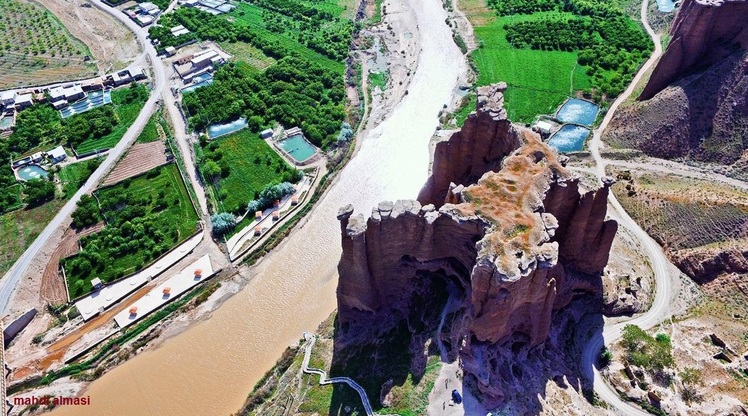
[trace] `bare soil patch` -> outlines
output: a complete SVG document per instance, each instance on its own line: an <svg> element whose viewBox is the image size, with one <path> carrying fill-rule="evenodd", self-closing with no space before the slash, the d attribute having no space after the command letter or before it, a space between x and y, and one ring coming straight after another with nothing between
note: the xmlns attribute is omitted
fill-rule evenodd
<svg viewBox="0 0 748 416"><path fill-rule="evenodd" d="M144 143L138 143L132 146L124 158L118 162L114 169L107 177L102 184L102 186L109 186L131 177L137 176L163 164L167 163L166 152L166 148L163 141L159 141Z"/></svg>
<svg viewBox="0 0 748 416"><path fill-rule="evenodd" d="M109 15L82 0L39 0L39 3L49 9L66 27L71 34L87 45L93 56L98 69L102 74L125 67L135 60L141 53L140 47L133 33Z"/></svg>

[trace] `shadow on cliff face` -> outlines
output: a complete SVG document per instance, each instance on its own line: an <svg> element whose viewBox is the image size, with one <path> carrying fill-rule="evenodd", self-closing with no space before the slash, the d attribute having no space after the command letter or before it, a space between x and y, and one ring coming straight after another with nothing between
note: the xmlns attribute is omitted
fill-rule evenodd
<svg viewBox="0 0 748 416"><path fill-rule="evenodd" d="M435 362L440 354L436 339L439 323L443 316L452 324L458 322L465 311L464 304L466 297L462 281L441 269L432 272L416 271L413 283L418 286L413 291L406 308L390 312L402 316L381 318L390 321L400 321L395 327L368 339L361 339L355 330L341 331L337 321L335 326L334 347L330 376L344 376L352 378L365 389L374 409L383 408L382 400L393 386L402 386L407 382L415 386L422 383L430 361ZM347 414L344 406L360 402L358 395L346 386L335 386L329 415ZM448 314L445 309L451 294L457 300ZM438 366L429 366L432 369L438 370ZM448 331L448 324L442 332ZM448 333L442 338L450 338ZM407 263L408 259L404 257L403 262Z"/></svg>
<svg viewBox="0 0 748 416"><path fill-rule="evenodd" d="M569 305L554 314L548 340L534 348L520 334L501 344L481 343L477 340L471 340L473 351L478 351L488 376L484 378L461 371L465 414L471 416L484 416L483 409L509 415L536 415L542 411L551 383L561 390L571 389L583 396L591 403L595 401L589 376L592 369L580 368L582 351L589 338L602 336L603 322L599 293L578 290ZM428 364L438 361L446 364L459 360L469 308L469 297L459 280L441 270L434 272L417 272L420 286L411 299L407 314L396 327L365 342L351 334L343 335L336 322L335 344L330 377L346 376L354 379L366 390L373 408L393 412L395 408L386 409L382 401L393 386L402 386L408 383L417 386L424 381ZM348 386L334 386L329 415L346 415L346 407L360 403L358 395ZM501 398L481 396L480 383L489 384L500 389ZM429 370L438 373L440 366L428 365ZM564 403L556 401L554 409L561 410ZM441 341L444 350L439 350L437 336Z"/></svg>
<svg viewBox="0 0 748 416"><path fill-rule="evenodd" d="M603 321L600 301L597 296L586 292L578 292L568 306L554 313L548 340L535 347L529 347L527 340L520 334L516 334L510 339L499 344L481 343L475 339L471 341L472 353L485 372L465 372L462 391L469 391L465 396L465 415L482 416L486 414L471 413L467 409L487 409L497 414L514 415L538 415L545 406L563 412L569 402L557 394L549 396L549 389L567 390L571 395L583 395L591 404L595 401L591 380L591 368L580 368L582 353L589 338L602 337ZM491 397L480 392L490 391L494 393ZM580 408L576 413L569 408L567 414L579 414Z"/></svg>

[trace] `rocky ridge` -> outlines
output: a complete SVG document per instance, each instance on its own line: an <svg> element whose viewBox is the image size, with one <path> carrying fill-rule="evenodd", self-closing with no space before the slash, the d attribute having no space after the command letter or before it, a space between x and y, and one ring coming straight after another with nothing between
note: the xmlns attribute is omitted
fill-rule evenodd
<svg viewBox="0 0 748 416"><path fill-rule="evenodd" d="M641 95L639 100L648 100L671 84L696 70L705 68L718 63L739 49L748 49L748 0L684 0L670 29L671 39L665 52L660 60Z"/></svg>
<svg viewBox="0 0 748 416"><path fill-rule="evenodd" d="M639 149L651 156L663 158L682 158L725 165L719 169L722 173L748 179L748 70L748 1L742 0L723 1L685 0L671 28L671 40L664 54L654 70L638 102L619 109L605 133L604 140L615 146Z"/></svg>
<svg viewBox="0 0 748 416"><path fill-rule="evenodd" d="M469 117L463 129L435 147L433 173L416 201L381 202L367 221L348 206L340 210L343 253L339 265L338 308L339 346L375 341L405 321L412 331L421 326L419 309L430 310L442 308L433 299L444 299L446 291L462 305L451 321L448 338L452 356L461 358L466 384L489 406L500 406L519 393L513 385L535 366L539 357L552 349L553 323L573 300L590 296L599 302L602 297L601 273L607 262L617 223L605 220L609 182L595 192L583 192L577 179L563 165L564 161L533 132L511 126L503 109L503 85L479 88L477 112Z"/></svg>

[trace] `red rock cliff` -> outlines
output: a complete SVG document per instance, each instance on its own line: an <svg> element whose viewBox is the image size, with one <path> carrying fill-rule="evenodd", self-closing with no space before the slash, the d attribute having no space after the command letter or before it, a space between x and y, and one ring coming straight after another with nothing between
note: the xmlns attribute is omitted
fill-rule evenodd
<svg viewBox="0 0 748 416"><path fill-rule="evenodd" d="M361 214L354 215L350 206L340 210L343 252L339 265L338 318L341 339L357 342L376 339L403 321L412 319L417 297L423 298L433 281L441 279L461 293L465 312L451 337L461 340L459 351L466 377L477 389L485 402L493 404L501 402L509 388L504 375L505 354L534 348L547 340L554 314L569 304L573 296L586 293L601 297L600 273L605 266L617 225L614 221L605 221L608 187L581 195L578 183L559 161L558 155L529 131L518 131L502 117L497 117L497 106L491 106L470 117L462 131L447 142L447 150L435 154L434 171L429 187L439 183L437 191L427 190L421 195L427 202L448 199L454 202L436 206L413 201L382 202L366 222ZM478 165L497 167L497 171L485 171L473 185L443 190L445 179L474 176ZM496 159L471 155L465 143L481 143L474 150L520 148L506 158L501 151L491 153ZM438 158L456 156L469 164L455 164ZM450 175L443 175L436 170L440 166L449 166ZM454 138L456 146L448 146Z"/></svg>
<svg viewBox="0 0 748 416"><path fill-rule="evenodd" d="M477 112L469 117L461 131L454 133L449 140L438 143L435 148L431 175L418 196L418 200L423 204L433 204L439 206L444 202L450 183L459 184L474 184L485 172L499 170L502 159L518 148L521 144L518 132L506 117L506 112L503 107L504 99L503 93L507 87L505 83L479 88L477 96Z"/></svg>
<svg viewBox="0 0 748 416"><path fill-rule="evenodd" d="M671 27L670 33L671 39L664 54L658 63L646 87L639 98L643 100L648 100L674 82L699 69L703 69L720 61L740 48L748 50L748 0L684 0Z"/></svg>

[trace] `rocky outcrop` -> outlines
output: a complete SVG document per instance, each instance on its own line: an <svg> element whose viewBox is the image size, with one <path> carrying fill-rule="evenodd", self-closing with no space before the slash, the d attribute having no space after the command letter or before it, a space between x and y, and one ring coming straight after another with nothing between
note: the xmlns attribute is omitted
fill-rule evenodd
<svg viewBox="0 0 748 416"><path fill-rule="evenodd" d="M704 162L715 162L726 166L719 171L732 176L748 178L748 73L748 1L742 0L727 1L685 0L672 26L670 43L653 72L638 102L622 106L612 120L602 139L616 146L638 149L651 156L663 158L686 158Z"/></svg>
<svg viewBox="0 0 748 416"><path fill-rule="evenodd" d="M433 304L435 286L446 287L462 306L463 315L452 320L451 336L455 352L461 358L466 382L475 388L484 402L493 406L502 402L514 391L511 380L522 375L521 365L512 362L515 357L527 357L548 339L554 317L575 298L585 294L602 298L600 274L605 266L617 226L614 221L605 221L608 184L596 192L581 193L579 183L561 164L556 153L540 141L539 137L528 130L518 131L502 117L500 107L479 105L478 112L469 118L461 133L453 136L434 160L434 173L419 201L382 202L367 221L349 207L342 208L338 216L341 224L343 252L339 265L338 308L339 342L359 343L378 339L405 321L409 328L419 328L418 309L435 309L444 306ZM476 176L478 166L497 166L497 171L486 171L473 183L444 188L443 183ZM474 143L476 151L521 147L509 156L501 156L505 150L479 156L470 154L463 143ZM462 159L456 165L437 158L452 156ZM443 175L436 169L447 166L450 175ZM459 145L449 146L453 138Z"/></svg>
<svg viewBox="0 0 748 416"><path fill-rule="evenodd" d="M503 94L507 87L505 83L493 85L479 88L477 94L477 113L471 114L469 122L465 123L461 131L454 133L448 140L438 143L435 147L431 174L417 198L424 204L434 204L438 206L444 203L450 184L473 184L486 172L499 170L502 159L521 146L518 132L507 118L506 111L503 107L504 99Z"/></svg>
<svg viewBox="0 0 748 416"><path fill-rule="evenodd" d="M748 274L748 247L738 248L703 248L699 248L684 250L679 250L669 254L674 264L691 278L700 283L708 282L718 277L730 274Z"/></svg>
<svg viewBox="0 0 748 416"><path fill-rule="evenodd" d="M648 100L671 84L696 70L703 69L720 62L738 49L748 49L748 0L684 0L674 21L671 26L670 34L671 38L666 50L655 69L640 97L641 100Z"/></svg>
<svg viewBox="0 0 748 416"><path fill-rule="evenodd" d="M654 98L620 109L611 122L603 140L622 146L639 149L652 156L664 158L689 158L700 161L733 164L738 173L743 170L748 157L744 152L748 147L748 53L738 51L708 69L687 77L658 93Z"/></svg>

